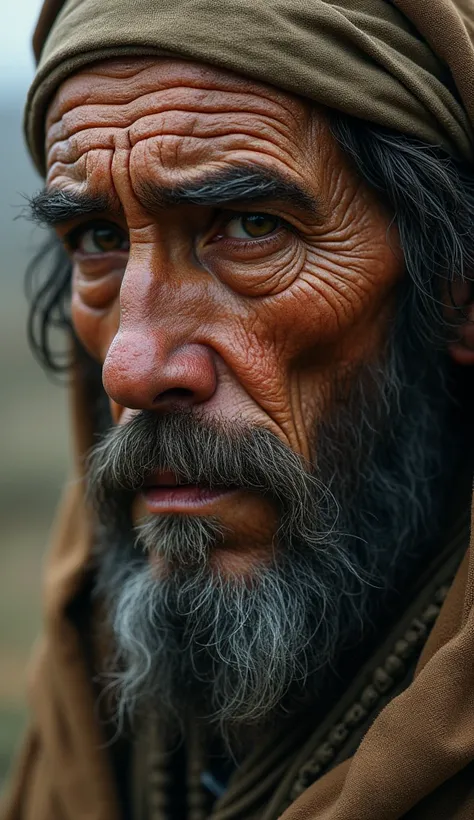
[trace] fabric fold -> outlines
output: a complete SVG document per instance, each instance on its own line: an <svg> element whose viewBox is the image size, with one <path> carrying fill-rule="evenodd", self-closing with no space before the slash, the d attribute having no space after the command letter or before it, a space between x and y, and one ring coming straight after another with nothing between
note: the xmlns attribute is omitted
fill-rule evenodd
<svg viewBox="0 0 474 820"><path fill-rule="evenodd" d="M440 145L451 153L471 162L473 137L471 118L474 112L474 83L465 81L474 75L474 49L462 12L451 0L430 0L429 4L403 0L395 4L382 0L341 0L337 2L286 0L136 0L133 4L126 0L102 3L97 0L51 0L45 4L35 40L39 63L27 104L25 126L28 143L37 167L44 173L43 138L45 110L60 83L73 72L94 61L121 56L173 56L203 62L263 81L359 118L403 132L431 144ZM432 23L440 17L450 23L449 31Z"/></svg>

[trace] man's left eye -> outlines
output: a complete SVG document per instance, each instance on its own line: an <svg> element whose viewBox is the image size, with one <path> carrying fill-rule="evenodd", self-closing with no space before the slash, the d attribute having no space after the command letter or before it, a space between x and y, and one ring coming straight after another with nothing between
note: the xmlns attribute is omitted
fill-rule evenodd
<svg viewBox="0 0 474 820"><path fill-rule="evenodd" d="M282 224L281 219L275 216L268 214L264 214L252 213L232 218L226 224L223 231L224 236L236 239L256 239L265 237L276 231Z"/></svg>

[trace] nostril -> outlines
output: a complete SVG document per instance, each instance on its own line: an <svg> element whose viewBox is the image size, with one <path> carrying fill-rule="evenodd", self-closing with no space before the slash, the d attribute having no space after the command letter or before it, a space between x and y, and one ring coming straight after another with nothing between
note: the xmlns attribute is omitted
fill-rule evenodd
<svg viewBox="0 0 474 820"><path fill-rule="evenodd" d="M176 387L168 389L158 394L154 401L154 406L159 406L165 404L177 404L188 403L193 400L193 391L189 389Z"/></svg>

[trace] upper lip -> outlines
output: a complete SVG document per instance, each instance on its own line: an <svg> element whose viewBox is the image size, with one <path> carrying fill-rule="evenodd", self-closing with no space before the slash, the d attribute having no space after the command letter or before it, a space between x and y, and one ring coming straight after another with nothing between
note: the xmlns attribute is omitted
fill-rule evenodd
<svg viewBox="0 0 474 820"><path fill-rule="evenodd" d="M173 487L188 482L182 482L174 472L169 470L165 470L161 471L158 471L151 474L144 480L144 487L161 486L168 486Z"/></svg>
<svg viewBox="0 0 474 820"><path fill-rule="evenodd" d="M231 490L236 489L236 485L216 484L211 484L204 481L191 481L184 479L180 479L177 474L170 470L160 470L149 474L144 481L142 485L144 489L155 487L163 487L194 486L198 486L223 490Z"/></svg>

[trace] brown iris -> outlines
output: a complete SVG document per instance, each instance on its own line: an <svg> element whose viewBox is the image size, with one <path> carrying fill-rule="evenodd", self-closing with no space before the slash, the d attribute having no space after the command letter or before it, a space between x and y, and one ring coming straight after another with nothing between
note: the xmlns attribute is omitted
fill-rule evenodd
<svg viewBox="0 0 474 820"><path fill-rule="evenodd" d="M229 237L236 239L257 239L267 236L275 231L280 226L280 220L275 216L268 214L251 213L251 214L241 215L233 218L227 223L225 233Z"/></svg>
<svg viewBox="0 0 474 820"><path fill-rule="evenodd" d="M94 234L94 240L97 246L101 248L101 250L105 252L115 250L120 248L122 243L122 238L115 229L104 227L95 229Z"/></svg>
<svg viewBox="0 0 474 820"><path fill-rule="evenodd" d="M128 250L129 247L128 238L123 230L119 227L113 224L99 224L79 229L72 232L67 239L70 248L75 251L78 251L84 255L104 254L119 251Z"/></svg>

